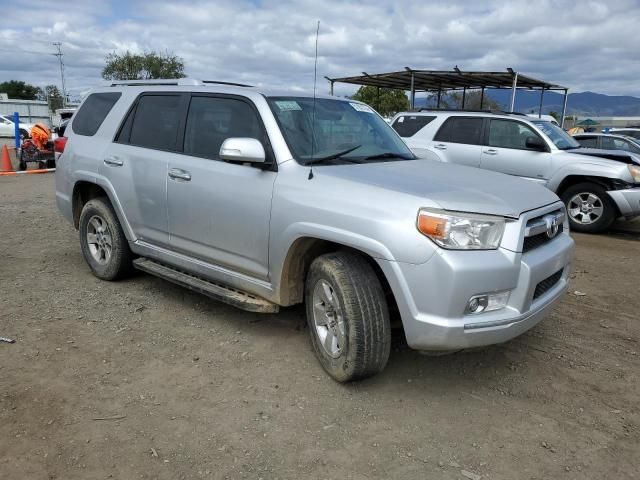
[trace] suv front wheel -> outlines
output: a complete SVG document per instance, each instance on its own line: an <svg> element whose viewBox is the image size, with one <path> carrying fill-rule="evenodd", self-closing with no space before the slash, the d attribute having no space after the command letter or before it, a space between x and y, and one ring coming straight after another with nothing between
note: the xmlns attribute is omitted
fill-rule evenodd
<svg viewBox="0 0 640 480"><path fill-rule="evenodd" d="M132 255L122 228L110 203L107 198L95 198L85 204L80 215L79 230L81 249L85 259L95 276L104 280L114 280L124 277L132 271Z"/></svg>
<svg viewBox="0 0 640 480"><path fill-rule="evenodd" d="M373 269L361 255L349 252L337 252L320 256L311 263L305 286L305 299L308 324L312 342L316 355L324 369L337 381L344 382L364 378L375 374L383 370L389 357L391 338L389 314L383 289Z"/></svg>
<svg viewBox="0 0 640 480"><path fill-rule="evenodd" d="M597 233L605 231L611 226L617 215L616 207L613 201L606 192L606 190L599 185L594 183L585 182L571 186L560 196L565 204L569 218L571 230L588 233Z"/></svg>

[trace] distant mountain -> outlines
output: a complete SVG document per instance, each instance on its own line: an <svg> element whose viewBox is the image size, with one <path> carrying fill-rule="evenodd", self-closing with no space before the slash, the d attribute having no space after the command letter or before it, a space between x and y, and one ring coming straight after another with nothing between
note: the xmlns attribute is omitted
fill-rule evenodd
<svg viewBox="0 0 640 480"><path fill-rule="evenodd" d="M567 114L572 114L580 116L640 116L640 98L629 96L612 96L590 92L582 92L580 93L570 93L568 97ZM533 110L537 114L541 97L539 92L519 90L516 95L515 110L519 112L529 113ZM561 112L564 97L562 93L546 91L544 95L543 114L547 114L551 111ZM511 91L506 89L488 90L484 93L506 109L510 103ZM417 106L426 106L426 99L419 97L416 101Z"/></svg>

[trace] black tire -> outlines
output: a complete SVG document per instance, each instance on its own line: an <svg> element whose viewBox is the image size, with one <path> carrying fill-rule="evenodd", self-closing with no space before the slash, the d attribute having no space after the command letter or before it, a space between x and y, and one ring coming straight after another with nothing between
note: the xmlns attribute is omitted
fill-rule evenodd
<svg viewBox="0 0 640 480"><path fill-rule="evenodd" d="M80 241L82 253L85 259L95 276L101 279L110 281L120 279L130 275L133 269L132 262L132 255L126 238L112 206L107 198L102 197L90 200L84 206L80 216L79 227ZM87 232L94 231L94 224L88 225L96 216L103 221L105 226L105 231L111 238L111 248L109 258L104 257L104 263L95 258L91 250L87 236Z"/></svg>
<svg viewBox="0 0 640 480"><path fill-rule="evenodd" d="M310 267L305 284L305 300L308 324L313 348L322 366L331 377L340 382L345 382L369 377L383 370L387 363L390 351L391 333L388 308L383 289L373 269L361 255L344 251L322 255L315 259ZM338 351L331 355L323 345L317 329L314 314L314 290L328 284L331 288L332 296L336 306L340 309L339 316L344 333L344 344L340 346L335 335Z"/></svg>
<svg viewBox="0 0 640 480"><path fill-rule="evenodd" d="M50 159L46 161L46 168L55 168L56 165L55 160L56 159Z"/></svg>
<svg viewBox="0 0 640 480"><path fill-rule="evenodd" d="M570 228L574 231L586 233L598 233L607 231L618 215L617 207L604 188L595 183L587 182L569 186L561 195L561 197L566 206L570 224ZM598 200L594 204L602 207L602 214L591 223L583 223L582 219L587 217L582 212L572 215L571 210L571 206L576 204L571 200L575 200L576 196L582 196L583 199L587 199L589 195L594 195Z"/></svg>
<svg viewBox="0 0 640 480"><path fill-rule="evenodd" d="M27 163L22 160L20 160L18 164L18 171L23 171L27 169Z"/></svg>

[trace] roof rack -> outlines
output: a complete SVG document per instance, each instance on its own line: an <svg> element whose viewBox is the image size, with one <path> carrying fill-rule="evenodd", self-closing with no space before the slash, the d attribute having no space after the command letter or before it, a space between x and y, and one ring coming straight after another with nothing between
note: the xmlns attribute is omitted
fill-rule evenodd
<svg viewBox="0 0 640 480"><path fill-rule="evenodd" d="M242 84L238 83L212 80L201 80L189 78L181 78L177 79L150 79L128 80L109 81L108 86L142 86L146 85L161 86L203 86L207 84L213 84L242 87L251 87L251 85Z"/></svg>
<svg viewBox="0 0 640 480"><path fill-rule="evenodd" d="M436 112L445 112L468 113L485 113L501 115L510 115L527 116L527 114L519 112L512 112L499 110L483 109L464 109L436 108L421 108L416 111L423 112L427 112L431 111Z"/></svg>
<svg viewBox="0 0 640 480"><path fill-rule="evenodd" d="M208 80L202 80L201 82L204 84L215 84L233 86L242 87L246 87L250 88L254 86L251 85L238 83L222 81Z"/></svg>

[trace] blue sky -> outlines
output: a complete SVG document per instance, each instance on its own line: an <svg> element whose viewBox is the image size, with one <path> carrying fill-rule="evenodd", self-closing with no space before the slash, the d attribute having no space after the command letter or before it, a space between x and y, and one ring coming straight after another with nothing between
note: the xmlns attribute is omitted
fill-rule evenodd
<svg viewBox="0 0 640 480"><path fill-rule="evenodd" d="M0 80L20 79L40 86L59 82L59 73L51 42L62 41L68 90L77 95L98 84L105 57L109 52L169 51L184 59L188 76L241 82L273 88L307 91L313 86L313 51L316 20L321 20L318 71L319 78L398 70L406 66L429 69L451 69L455 64L466 70L500 70L511 67L526 74L569 86L572 91L595 91L603 93L640 96L640 51L635 40L640 22L640 0L618 0L609 2L536 0L474 1L451 0L436 2L421 0L351 2L306 0L297 1L249 0L192 1L22 0L3 1L3 21L0 25ZM350 94L354 88L342 85L335 93ZM326 81L319 82L320 89L327 89Z"/></svg>

